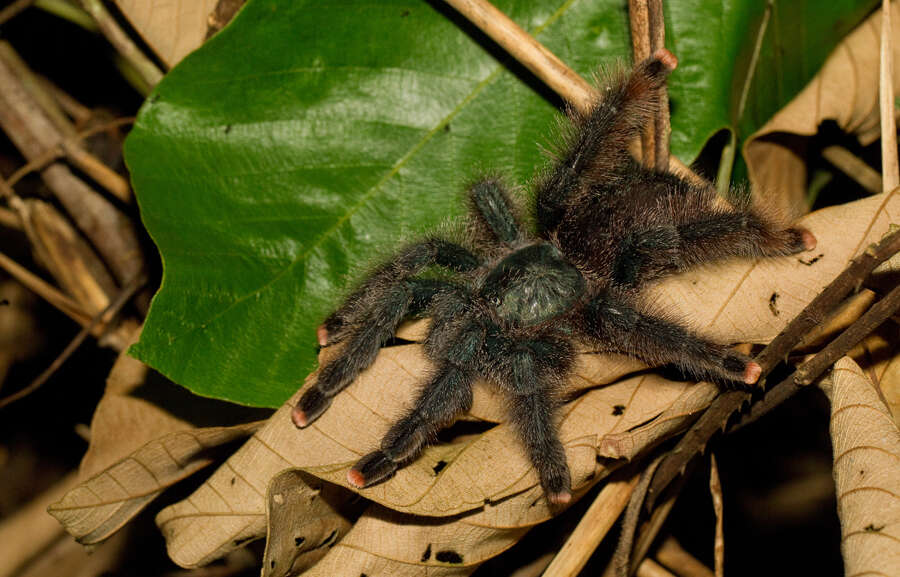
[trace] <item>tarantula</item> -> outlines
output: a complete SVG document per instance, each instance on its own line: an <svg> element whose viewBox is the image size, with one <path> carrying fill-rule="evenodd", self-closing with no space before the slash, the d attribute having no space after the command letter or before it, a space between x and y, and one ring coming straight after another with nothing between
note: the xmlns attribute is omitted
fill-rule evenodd
<svg viewBox="0 0 900 577"><path fill-rule="evenodd" d="M503 180L493 176L482 177L468 188L473 249L435 236L409 245L371 274L317 330L321 346L345 342L338 356L323 366L292 412L294 425L305 428L327 409L333 397L368 367L403 319L426 315L433 318L424 348L435 368L410 409L389 430L378 449L360 459L347 474L349 483L360 488L379 482L416 457L430 438L471 406L473 382L481 377L497 386L509 397L509 414L550 502L559 505L571 500L570 475L554 419L561 389L573 364L574 340L590 343L594 349L634 356L652 365L673 364L692 377L730 385L750 386L760 378L761 366L727 346L706 340L640 301L641 289L649 282L708 261L731 257L763 257L792 254L814 248L817 239L805 228L777 228L746 201L727 208L714 205L715 189L640 166L626 149L657 108L659 92L678 60L664 48L626 74L615 75L587 112L569 111L571 125L551 165L534 185L535 235L525 230ZM448 270L452 280L420 276L432 266Z"/></svg>

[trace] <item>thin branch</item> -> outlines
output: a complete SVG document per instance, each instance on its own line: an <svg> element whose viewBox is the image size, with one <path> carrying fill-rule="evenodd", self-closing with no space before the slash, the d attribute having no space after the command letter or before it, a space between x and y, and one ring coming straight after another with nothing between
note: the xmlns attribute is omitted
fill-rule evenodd
<svg viewBox="0 0 900 577"><path fill-rule="evenodd" d="M156 86L163 76L163 72L146 56L121 28L103 4L102 0L81 0L81 4L97 23L101 31L122 57L128 61L131 65L151 87Z"/></svg>
<svg viewBox="0 0 900 577"><path fill-rule="evenodd" d="M639 63L649 58L652 53L651 46L650 21L648 0L629 0L628 9L632 48L633 63ZM656 149L655 142L655 118L653 125L645 127L640 136L641 142L642 160L647 165L655 164L654 158Z"/></svg>
<svg viewBox="0 0 900 577"><path fill-rule="evenodd" d="M852 291L858 288L866 277L880 264L895 254L900 250L900 229L886 236L876 245L870 245L847 266L843 272L815 297L755 359L762 369L762 376L767 375L803 338L817 324ZM728 391L716 398L710 406L665 458L658 468L648 494L648 502L652 505L655 499L670 482L680 474L693 457L703 450L716 432L725 428L729 419L742 405L751 399L750 393L743 391Z"/></svg>
<svg viewBox="0 0 900 577"><path fill-rule="evenodd" d="M822 150L822 157L849 177L856 181L856 182L870 193L875 194L883 191L882 176L862 160L845 148L837 145L833 145L827 147Z"/></svg>
<svg viewBox="0 0 900 577"><path fill-rule="evenodd" d="M49 303L81 325L86 326L91 319L78 303L42 279L32 273L0 251L0 267L31 291L43 298Z"/></svg>
<svg viewBox="0 0 900 577"><path fill-rule="evenodd" d="M676 576L660 565L651 559L647 558L642 561L636 572L637 577L676 577Z"/></svg>
<svg viewBox="0 0 900 577"><path fill-rule="evenodd" d="M16 0L1 10L0 11L0 26L5 24L10 20L30 6L35 0Z"/></svg>
<svg viewBox="0 0 900 577"><path fill-rule="evenodd" d="M685 551L674 537L669 536L662 543L657 550L656 557L659 562L670 569L674 572L682 577L714 577L714 573L707 567L689 553Z"/></svg>
<svg viewBox="0 0 900 577"><path fill-rule="evenodd" d="M556 56L536 40L502 12L485 0L445 0L450 5L498 44L520 63L533 73L571 105L581 110L587 109L594 100L593 89L590 84L567 66Z"/></svg>
<svg viewBox="0 0 900 577"><path fill-rule="evenodd" d="M886 296L873 305L866 313L811 359L774 387L758 402L753 405L748 413L744 415L733 428L735 430L758 419L791 397L798 391L814 382L837 361L900 309L900 286L897 286Z"/></svg>
<svg viewBox="0 0 900 577"><path fill-rule="evenodd" d="M37 378L17 392L0 400L0 409L32 393L44 384L65 362L73 354L96 327L102 323L106 326L101 331L101 336L112 319L130 299L147 281L147 277L143 276L128 284L105 309L94 316L79 332L54 361Z"/></svg>
<svg viewBox="0 0 900 577"><path fill-rule="evenodd" d="M665 84L660 91L659 100L659 106L655 115L653 126L654 132L654 167L660 171L667 171L669 167L668 160L670 156L669 149L670 118L668 93ZM665 29L662 0L648 0L649 29L651 55L659 50L665 48Z"/></svg>
<svg viewBox="0 0 900 577"><path fill-rule="evenodd" d="M723 499L722 488L715 455L711 453L710 458L710 474L709 485L716 519L714 545L714 565L716 577L724 577L724 544L723 521Z"/></svg>
<svg viewBox="0 0 900 577"><path fill-rule="evenodd" d="M890 0L882 0L882 19L880 61L880 87L879 92L880 100L882 167L883 191L890 191L900 185L900 166L898 166L898 147L896 133L896 124L894 115L895 105L893 85L893 63L891 9Z"/></svg>
<svg viewBox="0 0 900 577"><path fill-rule="evenodd" d="M575 577L584 566L595 550L626 506L639 478L639 474L630 467L626 467L617 471L610 477L576 527L572 534L563 546L543 575L543 577Z"/></svg>
<svg viewBox="0 0 900 577"><path fill-rule="evenodd" d="M612 563L615 568L615 572L618 577L628 577L631 573L631 555L643 505L645 497L654 473L661 460L661 455L650 462L642 472L638 483L630 498L624 515L618 543L614 553Z"/></svg>
<svg viewBox="0 0 900 577"><path fill-rule="evenodd" d="M558 94L572 106L583 111L594 101L594 91L590 84L567 66L547 49L486 0L444 0ZM698 184L708 184L675 156L669 158L669 168L684 178ZM630 150L636 157L641 158L641 149Z"/></svg>

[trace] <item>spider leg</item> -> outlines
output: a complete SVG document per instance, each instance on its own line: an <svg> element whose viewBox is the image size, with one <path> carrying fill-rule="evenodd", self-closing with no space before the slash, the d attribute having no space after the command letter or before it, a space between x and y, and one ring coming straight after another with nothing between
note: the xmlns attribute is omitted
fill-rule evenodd
<svg viewBox="0 0 900 577"><path fill-rule="evenodd" d="M369 303L364 317L360 318L348 337L340 354L320 369L316 381L308 387L292 413L292 419L299 428L307 426L320 416L329 406L333 397L357 377L360 373L371 365L383 343L393 336L397 326L403 318L419 314L426 310L436 295L455 290L455 285L440 281L414 278L396 281L380 287L376 295L365 295Z"/></svg>
<svg viewBox="0 0 900 577"><path fill-rule="evenodd" d="M557 393L568 371L573 355L571 348L566 341L537 340L513 342L493 341L489 339L487 344L488 354L492 357L493 377L510 395L509 416L537 473L549 501L557 505L566 504L571 498L571 480L565 453L554 421L558 404Z"/></svg>
<svg viewBox="0 0 900 577"><path fill-rule="evenodd" d="M816 238L807 230L799 227L779 228L750 206L748 202L728 208L714 206L714 192L666 175L667 194L657 197L657 201L638 211L633 209L630 220L647 223L622 235L612 266L612 279L615 284L626 286L636 286L673 272L682 271L703 263L733 257L757 258L789 255L815 248ZM653 194L652 187L647 187L648 193Z"/></svg>
<svg viewBox="0 0 900 577"><path fill-rule="evenodd" d="M584 113L570 112L572 126L556 156L554 166L537 182L536 193L538 224L541 235L547 237L555 230L562 220L571 199L585 188L584 183L607 182L615 180L622 167L632 160L628 152L628 143L636 137L658 108L660 91L668 75L677 65L677 59L668 51L663 49L635 67L627 77L621 73L613 76L607 86L598 89L599 99Z"/></svg>
<svg viewBox="0 0 900 577"><path fill-rule="evenodd" d="M480 259L460 245L438 238L434 238L409 245L393 256L389 262L376 269L346 300L344 304L328 317L318 329L318 339L321 346L331 345L343 341L364 323L369 323L373 315L372 311L392 288L407 279L419 273L428 266L435 265L459 272L471 271L481 264Z"/></svg>
<svg viewBox="0 0 900 577"><path fill-rule="evenodd" d="M513 211L512 206L507 189L497 177L486 176L477 180L469 187L468 192L473 223L479 235L484 238L507 245L514 245L522 235Z"/></svg>
<svg viewBox="0 0 900 577"><path fill-rule="evenodd" d="M676 322L640 310L621 297L610 293L605 293L596 297L585 306L583 313L583 330L587 336L597 340L607 351L625 354L639 358L653 365L674 363L681 370L695 378L733 385L737 383L752 385L759 379L761 367L748 357L725 346L701 338Z"/></svg>
<svg viewBox="0 0 900 577"><path fill-rule="evenodd" d="M426 444L439 430L452 422L457 416L470 408L472 403L472 384L476 374L469 369L446 363L440 367L432 378L422 389L414 404L399 421L393 425L382 440L380 448L359 460L348 473L348 483L360 488L376 483L390 476L404 463L415 458Z"/></svg>

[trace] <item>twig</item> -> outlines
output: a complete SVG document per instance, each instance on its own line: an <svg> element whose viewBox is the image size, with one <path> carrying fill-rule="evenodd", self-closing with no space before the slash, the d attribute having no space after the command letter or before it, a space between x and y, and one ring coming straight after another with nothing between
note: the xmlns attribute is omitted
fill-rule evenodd
<svg viewBox="0 0 900 577"><path fill-rule="evenodd" d="M5 24L10 20L30 6L35 0L16 0L1 10L0 11L0 26Z"/></svg>
<svg viewBox="0 0 900 577"><path fill-rule="evenodd" d="M781 359L786 358L788 354L819 321L853 290L858 288L871 271L900 250L900 229L886 236L876 245L870 245L859 255L818 295L787 326L754 360L762 367L762 376L767 375ZM742 391L728 391L716 398L710 406L665 458L658 468L648 493L648 502L652 506L656 497L708 443L714 434L725 427L730 417L746 402L750 400L750 393Z"/></svg>
<svg viewBox="0 0 900 577"><path fill-rule="evenodd" d="M151 87L156 85L163 78L163 73L138 47L125 33L105 7L101 0L81 0L81 4L97 23L101 31L122 57L126 59Z"/></svg>
<svg viewBox="0 0 900 577"><path fill-rule="evenodd" d="M8 228L20 230L22 229L22 225L21 221L15 212L6 208L0 207L0 225Z"/></svg>
<svg viewBox="0 0 900 577"><path fill-rule="evenodd" d="M645 497L654 473L661 460L661 455L651 461L642 472L638 483L631 495L624 515L618 543L614 553L612 563L615 568L615 574L619 577L628 577L631 573L631 556L634 540L636 534Z"/></svg>
<svg viewBox="0 0 900 577"><path fill-rule="evenodd" d="M880 87L879 92L880 100L882 167L883 191L890 191L900 185L900 166L898 166L898 147L896 135L896 124L894 115L895 103L893 86L892 39L891 6L889 0L882 0L882 19L880 61Z"/></svg>
<svg viewBox="0 0 900 577"><path fill-rule="evenodd" d="M0 409L32 393L45 383L65 362L78 348L88 336L92 333L93 329L102 323L107 326L112 319L130 299L148 280L143 276L128 284L104 310L94 316L79 332L54 361L37 378L17 392L0 400ZM105 332L105 328L101 333Z"/></svg>
<svg viewBox="0 0 900 577"><path fill-rule="evenodd" d="M653 123L654 133L654 167L660 171L667 171L669 167L669 138L670 126L669 103L667 89L665 85L660 89L659 104ZM648 0L650 48L652 54L665 47L665 26L664 22L662 0Z"/></svg>
<svg viewBox="0 0 900 577"><path fill-rule="evenodd" d="M685 551L674 537L669 536L662 543L657 550L656 555L656 559L681 577L714 577L714 573L707 567L689 553Z"/></svg>
<svg viewBox="0 0 900 577"><path fill-rule="evenodd" d="M733 431L755 421L792 396L798 391L812 383L837 361L897 311L900 307L900 286L897 286L886 296L871 307L867 312L810 360L802 365L791 375L776 385L735 424Z"/></svg>
<svg viewBox="0 0 900 577"><path fill-rule="evenodd" d="M629 466L612 474L557 555L544 573L542 577L575 577L584 566L595 550L626 506L639 478L639 474Z"/></svg>
<svg viewBox="0 0 900 577"><path fill-rule="evenodd" d="M593 90L590 84L573 71L558 58L502 12L485 0L445 0L450 5L503 48L518 61L570 104L581 110L587 109L593 101Z"/></svg>
<svg viewBox="0 0 900 577"><path fill-rule="evenodd" d="M134 123L135 117L121 117L79 132L74 138L64 140L60 146L53 147L29 161L14 172L7 180L8 186L14 186L23 178L32 172L41 170L56 160L68 154L67 149L78 146L78 142L101 132L129 124ZM116 184L116 188L125 188L125 193L115 195L126 201L125 196L130 197L130 192L126 181L116 174L116 178L125 185ZM94 157L86 162L87 164L98 163L103 164ZM104 169L109 171L108 167L103 165ZM86 170L90 175L95 176Z"/></svg>
<svg viewBox="0 0 900 577"><path fill-rule="evenodd" d="M643 61L651 56L651 49L650 18L648 0L629 0L628 9L632 48L633 62L638 63ZM648 165L655 164L655 118L652 126L648 126L641 132L641 146L643 162Z"/></svg>
<svg viewBox="0 0 900 577"><path fill-rule="evenodd" d="M0 251L0 267L30 290L44 299L49 303L84 327L90 322L91 317L87 315L79 304L42 279L38 277L14 261Z"/></svg>
<svg viewBox="0 0 900 577"><path fill-rule="evenodd" d="M88 122L93 115L92 110L79 102L65 91L60 88L47 77L40 75L36 75L37 79L42 85L45 91L51 95L63 111L65 111L74 121L76 126L80 126Z"/></svg>
<svg viewBox="0 0 900 577"><path fill-rule="evenodd" d="M723 521L723 501L722 488L719 476L717 464L714 454L710 454L710 474L709 485L712 498L713 507L716 519L714 546L714 568L716 577L724 577L724 544Z"/></svg>
<svg viewBox="0 0 900 577"><path fill-rule="evenodd" d="M143 255L134 223L105 198L72 173L67 166L57 163L43 169L41 176L79 228L89 239L120 283L124 283L140 275L145 268ZM32 160L59 144L65 137L37 104L9 63L12 50L10 46L0 43L0 124L13 142L28 160Z"/></svg>
<svg viewBox="0 0 900 577"><path fill-rule="evenodd" d="M640 563L636 571L637 577L676 577L676 576L660 565L651 559L647 558Z"/></svg>
<svg viewBox="0 0 900 577"><path fill-rule="evenodd" d="M486 0L444 0L477 27L571 105L577 109L584 111L594 101L594 91L590 84L567 66L547 49ZM685 178L695 183L707 185L705 181L674 156L669 158L669 168ZM641 157L641 149L630 151L636 156Z"/></svg>
<svg viewBox="0 0 900 577"><path fill-rule="evenodd" d="M827 147L822 150L822 157L855 181L870 193L875 194L882 192L883 188L882 179L881 175L862 160L845 148L837 145L833 145Z"/></svg>

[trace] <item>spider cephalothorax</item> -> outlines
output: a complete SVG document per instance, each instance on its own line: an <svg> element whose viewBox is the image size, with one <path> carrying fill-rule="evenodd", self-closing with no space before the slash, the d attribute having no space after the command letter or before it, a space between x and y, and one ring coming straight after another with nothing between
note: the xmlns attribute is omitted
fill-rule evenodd
<svg viewBox="0 0 900 577"><path fill-rule="evenodd" d="M348 481L359 488L381 481L417 455L429 439L471 406L473 381L483 377L509 395L509 413L550 501L559 505L571 499L569 470L554 420L559 393L569 373L576 339L591 343L594 349L631 355L654 365L672 363L693 377L723 383L755 384L761 367L742 354L699 337L681 325L652 311L640 299L641 288L649 281L717 258L789 255L815 246L815 236L801 228L778 229L748 205L717 207L714 189L642 167L628 155L627 146L656 109L659 91L676 62L672 54L662 49L629 74L615 77L587 113L571 113L571 127L551 167L535 185L534 215L538 230L534 235L524 229L501 179L484 176L469 188L471 248L436 237L408 245L372 274L318 330L322 346L343 342L341 353L323 367L292 413L295 424L304 428L324 412L335 395L367 368L401 321L414 316L433 317L424 348L435 368L412 406L383 438L380 448L362 458L348 473ZM443 280L420 276L431 266L449 270L456 278Z"/></svg>

